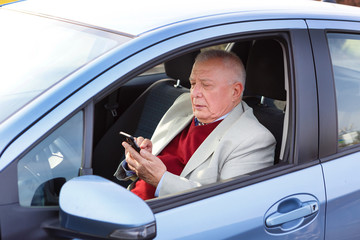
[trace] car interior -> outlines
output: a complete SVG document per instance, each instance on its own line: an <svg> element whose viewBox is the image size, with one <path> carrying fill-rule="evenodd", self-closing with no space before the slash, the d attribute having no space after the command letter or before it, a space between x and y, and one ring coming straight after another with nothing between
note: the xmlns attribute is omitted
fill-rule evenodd
<svg viewBox="0 0 360 240"><path fill-rule="evenodd" d="M124 150L120 143L124 140L119 134L120 130L135 136L151 137L159 121L178 96L185 92L189 92L190 84L188 79L196 56L200 50L187 53L164 62L163 66L165 72L142 74L132 79L95 104L94 128L93 173L118 183L124 187L130 183L118 181L113 175L119 164L124 157ZM246 69L247 76L243 99L253 110L256 117L274 136L277 142L275 153L274 164L285 161L283 155L287 134L286 103L287 97L285 56L282 43L274 38L260 38L260 39L235 42L227 44L225 50L234 52L241 58Z"/></svg>

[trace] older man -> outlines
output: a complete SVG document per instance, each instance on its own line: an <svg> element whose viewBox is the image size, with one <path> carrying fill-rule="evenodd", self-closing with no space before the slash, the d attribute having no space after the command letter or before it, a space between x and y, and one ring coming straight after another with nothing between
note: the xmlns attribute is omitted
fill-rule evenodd
<svg viewBox="0 0 360 240"><path fill-rule="evenodd" d="M253 114L252 109L241 101L245 83L245 71L242 62L236 55L220 50L209 50L199 54L196 59L190 77L191 88L189 93L181 95L163 117L156 129L151 140L140 137L136 139L141 150L138 154L126 141L122 144L126 151L126 160L121 163L115 175L118 179L128 179L135 173L139 179L130 186L131 191L144 199L171 194L241 175L272 165L275 145L275 140L271 133L257 121Z"/></svg>

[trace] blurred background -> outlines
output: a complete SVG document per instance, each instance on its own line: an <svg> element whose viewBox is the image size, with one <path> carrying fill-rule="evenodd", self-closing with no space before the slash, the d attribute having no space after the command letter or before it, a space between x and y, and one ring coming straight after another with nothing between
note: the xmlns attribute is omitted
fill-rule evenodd
<svg viewBox="0 0 360 240"><path fill-rule="evenodd" d="M360 0L316 0L319 1L330 2L342 4L356 6L360 7ZM17 1L19 0L0 0L0 5L1 5ZM288 0L290 1L292 0Z"/></svg>
<svg viewBox="0 0 360 240"><path fill-rule="evenodd" d="M316 0L319 1L330 2L342 4L356 6L360 7L360 0ZM1 5L17 1L19 0L0 0L0 5ZM288 0L290 1L292 0Z"/></svg>
<svg viewBox="0 0 360 240"><path fill-rule="evenodd" d="M324 0L324 2L330 2L342 4L354 6L356 6L360 7L360 0Z"/></svg>

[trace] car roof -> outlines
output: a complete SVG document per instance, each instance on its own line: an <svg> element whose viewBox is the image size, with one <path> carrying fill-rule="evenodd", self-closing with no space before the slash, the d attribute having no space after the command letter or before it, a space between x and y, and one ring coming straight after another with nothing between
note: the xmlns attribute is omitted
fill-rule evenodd
<svg viewBox="0 0 360 240"><path fill-rule="evenodd" d="M132 36L137 36L145 33L168 25L185 21L197 18L204 18L212 16L237 13L235 12L247 13L251 12L260 17L267 14L271 13L272 18L303 18L353 20L360 20L360 9L356 7L344 6L345 5L306 0L268 0L262 1L254 0L250 1L244 0L225 0L219 1L197 0L183 0L179 1L159 0L146 1L142 0L121 1L117 0L29 0L5 6L5 8L15 9L42 15L94 26Z"/></svg>

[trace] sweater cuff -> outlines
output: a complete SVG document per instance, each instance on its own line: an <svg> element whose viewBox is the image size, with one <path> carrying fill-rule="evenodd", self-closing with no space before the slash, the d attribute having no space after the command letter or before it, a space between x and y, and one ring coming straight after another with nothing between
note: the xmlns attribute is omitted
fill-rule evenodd
<svg viewBox="0 0 360 240"><path fill-rule="evenodd" d="M126 160L123 160L119 165L117 170L116 171L114 175L118 180L120 180L124 181L129 180L129 179L134 181L137 177L137 176L134 171L130 170L128 167Z"/></svg>

